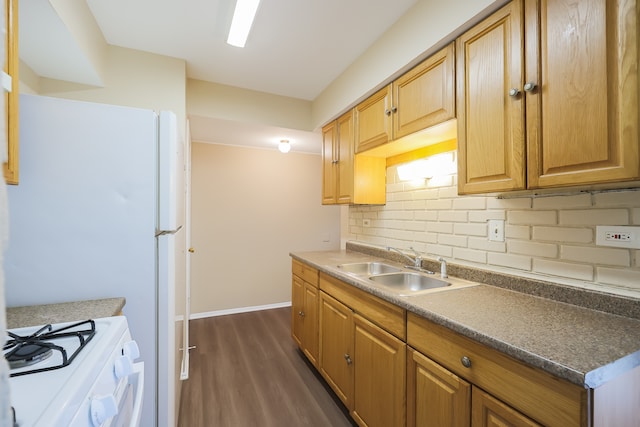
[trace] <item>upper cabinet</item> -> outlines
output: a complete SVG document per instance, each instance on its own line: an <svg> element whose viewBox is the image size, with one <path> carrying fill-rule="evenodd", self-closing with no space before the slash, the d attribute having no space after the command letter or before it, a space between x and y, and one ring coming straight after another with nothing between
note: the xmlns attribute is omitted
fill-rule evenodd
<svg viewBox="0 0 640 427"><path fill-rule="evenodd" d="M323 195L322 200L323 204L347 204L352 202L353 194L353 113L350 111L338 119L324 127L322 132L323 140Z"/></svg>
<svg viewBox="0 0 640 427"><path fill-rule="evenodd" d="M322 154L323 169L322 204L384 204L386 200L386 166L385 159L358 155L354 156L353 119L353 111L351 110L339 118L323 127L322 132L323 143Z"/></svg>
<svg viewBox="0 0 640 427"><path fill-rule="evenodd" d="M455 118L454 75L454 44L452 43L430 57L355 107L355 152L360 153L404 137L446 121ZM403 149L407 151L415 147Z"/></svg>
<svg viewBox="0 0 640 427"><path fill-rule="evenodd" d="M9 77L3 76L3 86L5 86L5 117L7 149L7 161L3 165L4 178L8 184L18 184L18 168L19 164L18 137L19 126L18 119L19 86L18 65L18 0L5 0L5 21L7 26L5 44L5 62L3 70ZM11 91L7 91L10 87ZM7 82L11 80L10 84Z"/></svg>
<svg viewBox="0 0 640 427"><path fill-rule="evenodd" d="M577 2L562 0L514 0L458 38L456 47L459 187L460 194L584 185L640 179L638 100L639 96L638 79L637 0L588 0Z"/></svg>

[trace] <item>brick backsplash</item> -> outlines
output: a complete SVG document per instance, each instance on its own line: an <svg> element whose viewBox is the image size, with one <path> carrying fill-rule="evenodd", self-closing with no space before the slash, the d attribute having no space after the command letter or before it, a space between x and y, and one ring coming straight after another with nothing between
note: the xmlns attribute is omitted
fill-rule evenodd
<svg viewBox="0 0 640 427"><path fill-rule="evenodd" d="M595 225L640 225L640 189L584 192L563 191L563 195L507 195L503 198L483 195L457 196L457 177L453 175L419 184L399 182L395 166L387 169L387 204L383 206L349 206L348 239L369 244L407 249L411 246L431 259L441 255L453 263L532 277L544 276L544 280L640 298L640 250L595 246ZM505 242L488 241L488 223L490 219L505 219ZM364 218L370 219L370 227L362 227Z"/></svg>

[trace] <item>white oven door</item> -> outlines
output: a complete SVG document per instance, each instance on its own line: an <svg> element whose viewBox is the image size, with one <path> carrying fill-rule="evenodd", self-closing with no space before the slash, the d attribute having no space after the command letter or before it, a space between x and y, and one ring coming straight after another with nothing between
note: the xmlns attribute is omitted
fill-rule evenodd
<svg viewBox="0 0 640 427"><path fill-rule="evenodd" d="M138 427L140 423L144 390L144 363L140 362L133 365L133 372L128 378L128 382L123 389L118 391L116 398L118 407L118 413L104 424L105 427Z"/></svg>

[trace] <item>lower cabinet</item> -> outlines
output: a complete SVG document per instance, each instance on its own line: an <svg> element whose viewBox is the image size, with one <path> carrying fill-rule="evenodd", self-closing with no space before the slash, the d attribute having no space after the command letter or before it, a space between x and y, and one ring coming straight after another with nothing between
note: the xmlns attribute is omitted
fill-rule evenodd
<svg viewBox="0 0 640 427"><path fill-rule="evenodd" d="M434 427L438 426L457 427L469 427L470 423L471 401L471 385L467 382L415 350L409 348L407 358L407 427Z"/></svg>
<svg viewBox="0 0 640 427"><path fill-rule="evenodd" d="M352 417L362 427L399 427L405 425L406 361L406 346L405 342L363 316L361 312L372 307L365 301L373 298L369 295L359 295L357 289L347 290L345 294L338 293L343 303L323 290L323 284L341 286L336 280L330 283L321 279L319 329L320 345L319 370L328 383L349 410Z"/></svg>
<svg viewBox="0 0 640 427"><path fill-rule="evenodd" d="M354 334L355 338L354 347L354 406L351 414L359 425L372 427L377 426L405 426L405 416L406 344L397 338L356 314L354 318Z"/></svg>
<svg viewBox="0 0 640 427"><path fill-rule="evenodd" d="M530 419L477 387L473 387L472 396L472 427L542 427L541 425Z"/></svg>
<svg viewBox="0 0 640 427"><path fill-rule="evenodd" d="M407 392L407 427L532 427L540 425L477 387L473 386L468 382L428 358L419 352L409 348L407 362L408 369Z"/></svg>
<svg viewBox="0 0 640 427"><path fill-rule="evenodd" d="M318 278L318 271L294 260L292 271L292 316L291 331L292 337L309 360L315 366L317 366L318 354L318 290L317 286Z"/></svg>
<svg viewBox="0 0 640 427"><path fill-rule="evenodd" d="M501 353L469 339L419 316L409 313L407 320L407 344L416 350L410 350L412 358L409 362L408 420L416 420L409 426L499 426L503 427L533 426L564 427L589 425L587 389L556 378L547 373L524 364ZM442 419L442 423L432 423L433 413ZM464 414L462 420L455 417L460 413Z"/></svg>
<svg viewBox="0 0 640 427"><path fill-rule="evenodd" d="M362 427L532 427L640 427L638 412L640 401L640 365L594 389L586 389L533 367L402 308L300 262L293 260L292 336L306 356L318 370L349 411L353 419Z"/></svg>
<svg viewBox="0 0 640 427"><path fill-rule="evenodd" d="M353 409L354 380L353 367L353 313L351 309L323 292L320 293L320 322L319 329L320 345L319 370L328 383L347 408Z"/></svg>

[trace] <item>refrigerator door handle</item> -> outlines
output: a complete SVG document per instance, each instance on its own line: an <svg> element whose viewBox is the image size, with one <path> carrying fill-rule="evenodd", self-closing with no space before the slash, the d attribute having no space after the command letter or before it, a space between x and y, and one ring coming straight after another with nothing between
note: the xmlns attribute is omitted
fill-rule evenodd
<svg viewBox="0 0 640 427"><path fill-rule="evenodd" d="M155 234L155 237L157 237L165 235L171 235L175 234L181 230L183 226L182 225L177 228L178 229L170 230L157 230Z"/></svg>

